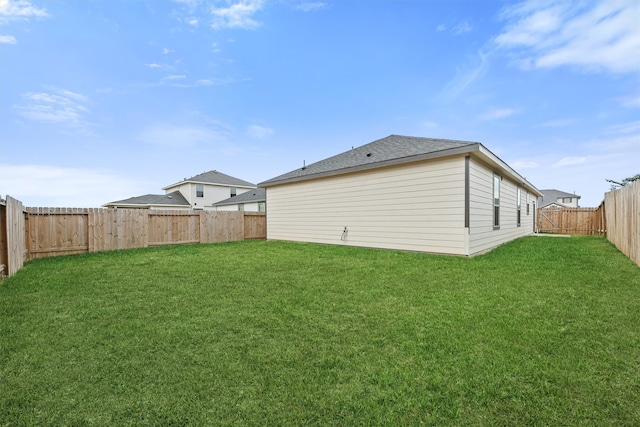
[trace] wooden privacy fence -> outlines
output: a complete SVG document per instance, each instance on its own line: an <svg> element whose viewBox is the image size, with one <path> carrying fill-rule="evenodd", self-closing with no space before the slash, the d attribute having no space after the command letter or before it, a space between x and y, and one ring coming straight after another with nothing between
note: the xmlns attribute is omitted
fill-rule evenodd
<svg viewBox="0 0 640 427"><path fill-rule="evenodd" d="M100 209L46 208L26 208L27 258L32 259L47 256L145 247L175 244L198 243L210 243L266 238L265 213L200 211L129 209ZM245 224L249 225L245 231Z"/></svg>
<svg viewBox="0 0 640 427"><path fill-rule="evenodd" d="M640 181L636 181L631 185L609 192L605 194L604 204L607 208L606 212L607 234L607 239L611 242L623 253L640 266Z"/></svg>
<svg viewBox="0 0 640 427"><path fill-rule="evenodd" d="M3 267L2 274L11 275L20 269L26 260L42 257L121 249L139 248L163 245L193 243L212 243L266 238L266 217L264 212L216 211L81 208L24 208L20 202L8 196L6 200L0 203L0 263Z"/></svg>
<svg viewBox="0 0 640 427"><path fill-rule="evenodd" d="M18 271L22 266L26 258L25 225L24 208L21 202L8 196L5 201L0 201L0 275L11 275Z"/></svg>
<svg viewBox="0 0 640 427"><path fill-rule="evenodd" d="M539 208L537 218L537 231L543 233L575 234L582 235L606 235L606 228L605 205L603 202L598 208Z"/></svg>

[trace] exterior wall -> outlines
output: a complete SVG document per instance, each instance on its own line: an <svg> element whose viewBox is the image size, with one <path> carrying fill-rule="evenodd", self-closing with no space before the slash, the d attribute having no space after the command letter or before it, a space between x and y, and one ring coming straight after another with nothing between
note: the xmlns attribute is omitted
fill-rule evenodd
<svg viewBox="0 0 640 427"><path fill-rule="evenodd" d="M150 206L149 209L154 210L191 210L191 206Z"/></svg>
<svg viewBox="0 0 640 427"><path fill-rule="evenodd" d="M494 170L473 157L470 162L470 193L469 210L470 214L469 245L468 255L472 255L486 251L514 239L533 233L535 213L534 204L537 198L521 186L521 225L517 226L517 205L516 198L518 184L508 179L505 174L495 171L502 177L500 199L500 228L494 229L493 225L493 182ZM527 215L527 204L529 204L529 209Z"/></svg>
<svg viewBox="0 0 640 427"><path fill-rule="evenodd" d="M259 212L258 202L246 202L248 203L243 203L244 207L244 211L249 212ZM217 206L215 209L218 211L238 211L238 204L232 204L234 205Z"/></svg>
<svg viewBox="0 0 640 427"><path fill-rule="evenodd" d="M464 156L457 156L342 175L269 187L267 191L267 238L272 239L408 250L464 255L467 243L467 236L464 224L465 188ZM348 231L343 238L345 226Z"/></svg>
<svg viewBox="0 0 640 427"><path fill-rule="evenodd" d="M185 182L185 183L177 185L165 190L165 194L167 194L177 190L180 191L187 200L194 208L211 210L212 209L211 205L218 202L226 199L230 197L230 187L210 184L204 184L204 197L196 197L196 184L191 182ZM238 195L250 190L251 188L236 187Z"/></svg>
<svg viewBox="0 0 640 427"><path fill-rule="evenodd" d="M564 202L564 200L568 198L566 198L563 198L561 197L557 199L557 203L563 206L568 207L572 207L577 208L578 206L578 200L580 200L576 197L571 197L571 201L569 202Z"/></svg>

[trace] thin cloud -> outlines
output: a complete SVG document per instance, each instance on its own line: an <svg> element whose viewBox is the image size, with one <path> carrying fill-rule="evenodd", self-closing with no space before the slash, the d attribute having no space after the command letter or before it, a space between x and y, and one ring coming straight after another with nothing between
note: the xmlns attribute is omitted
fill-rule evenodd
<svg viewBox="0 0 640 427"><path fill-rule="evenodd" d="M606 130L605 134L612 134L616 135L625 134L637 134L640 138L640 120L632 122L611 126Z"/></svg>
<svg viewBox="0 0 640 427"><path fill-rule="evenodd" d="M510 116L516 113L517 111L513 109L508 109L505 108L501 109L493 109L486 112L479 116L479 120L495 120L505 118Z"/></svg>
<svg viewBox="0 0 640 427"><path fill-rule="evenodd" d="M184 125L156 125L139 133L137 139L152 145L173 148L193 148L201 146L208 146L222 143L226 143L226 136L223 131L204 126Z"/></svg>
<svg viewBox="0 0 640 427"><path fill-rule="evenodd" d="M89 103L89 98L81 94L59 88L49 86L45 86L46 92L27 92L22 94L23 104L13 106L13 109L21 116L30 120L48 123L65 125L69 130L85 134L89 133L90 123L86 121L85 116L91 112L86 104Z"/></svg>
<svg viewBox="0 0 640 427"><path fill-rule="evenodd" d="M539 125L541 127L556 128L565 127L575 123L577 121L574 119L559 119L555 120L552 120L544 122Z"/></svg>
<svg viewBox="0 0 640 427"><path fill-rule="evenodd" d="M327 7L327 3L321 2L306 2L296 6L295 9L298 10L305 12L311 12L321 10Z"/></svg>
<svg viewBox="0 0 640 427"><path fill-rule="evenodd" d="M453 100L462 94L467 88L487 71L489 65L487 56L482 51L478 51L476 56L469 58L469 63L457 70L456 75L445 87L441 95L444 99Z"/></svg>
<svg viewBox="0 0 640 427"><path fill-rule="evenodd" d="M459 23L452 28L452 33L456 35L460 35L469 32L473 30L473 26L471 26L468 22L464 21L464 22Z"/></svg>
<svg viewBox="0 0 640 427"><path fill-rule="evenodd" d="M640 61L637 56L640 49L640 26L637 21L640 14L640 3L636 1L621 1L603 0L593 3L576 3L559 0L544 2L529 0L504 9L501 17L506 23L503 31L494 40L495 45L516 55L522 68L550 68L569 66L591 72L627 73L640 71Z"/></svg>
<svg viewBox="0 0 640 427"><path fill-rule="evenodd" d="M617 99L623 107L628 108L640 108L640 94L633 94L635 95L631 95L618 98Z"/></svg>
<svg viewBox="0 0 640 427"><path fill-rule="evenodd" d="M16 44L17 42L16 38L12 35L0 35L0 44Z"/></svg>
<svg viewBox="0 0 640 427"><path fill-rule="evenodd" d="M438 127L439 126L436 122L428 120L424 120L420 123L421 127L422 127L426 129L433 129Z"/></svg>
<svg viewBox="0 0 640 427"><path fill-rule="evenodd" d="M223 85L229 84L235 81L231 78L206 78L204 79L199 79L192 82L184 83L175 83L171 84L171 86L184 88L203 87Z"/></svg>
<svg viewBox="0 0 640 427"><path fill-rule="evenodd" d="M27 20L31 18L44 18L49 16L45 9L34 6L27 0L0 0L0 24L5 24L12 21L21 20Z"/></svg>
<svg viewBox="0 0 640 427"><path fill-rule="evenodd" d="M517 170L528 169L538 168L540 166L537 162L529 160L517 160L513 162L511 162L511 163L513 167Z"/></svg>
<svg viewBox="0 0 640 427"><path fill-rule="evenodd" d="M28 206L71 207L98 207L107 202L120 199L128 195L144 193L149 185L137 180L128 179L120 172L104 169L70 168L38 164L1 164L0 168L2 175L0 182L0 193L8 194L21 200Z"/></svg>
<svg viewBox="0 0 640 427"><path fill-rule="evenodd" d="M583 163L587 161L587 157L565 157L560 160L552 165L553 168L557 168L562 167L575 165Z"/></svg>
<svg viewBox="0 0 640 427"><path fill-rule="evenodd" d="M165 77L165 80L181 80L186 78L187 76L183 74L179 75L169 75Z"/></svg>
<svg viewBox="0 0 640 427"><path fill-rule="evenodd" d="M264 139L269 137L275 133L273 129L265 127L258 125L252 125L247 128L247 135L253 138L260 139Z"/></svg>
<svg viewBox="0 0 640 427"><path fill-rule="evenodd" d="M254 29L260 26L261 23L253 19L253 15L263 8L263 0L242 0L227 7L218 7L212 6L210 10L212 19L211 28L216 29L230 28L249 29Z"/></svg>
<svg viewBox="0 0 640 427"><path fill-rule="evenodd" d="M441 32L441 31L445 31L447 29L446 25L442 24L440 24L436 27L436 31Z"/></svg>

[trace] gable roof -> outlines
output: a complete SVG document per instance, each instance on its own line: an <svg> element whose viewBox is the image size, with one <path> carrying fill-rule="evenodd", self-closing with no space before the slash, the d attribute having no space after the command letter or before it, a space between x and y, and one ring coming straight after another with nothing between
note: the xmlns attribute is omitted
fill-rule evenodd
<svg viewBox="0 0 640 427"><path fill-rule="evenodd" d="M179 206L190 207L189 203L179 191L175 191L170 193L161 195L149 194L112 202L102 205L103 207L116 206L114 205L123 206L132 206L147 207L152 205L155 206Z"/></svg>
<svg viewBox="0 0 640 427"><path fill-rule="evenodd" d="M162 188L164 190L186 183L192 183L213 184L226 186L247 187L256 187L255 184L225 174L216 170L205 172L184 180Z"/></svg>
<svg viewBox="0 0 640 427"><path fill-rule="evenodd" d="M221 206L238 204L243 203L261 202L265 202L266 198L266 190L263 188L255 188L255 189L245 192L213 204L213 206Z"/></svg>
<svg viewBox="0 0 640 427"><path fill-rule="evenodd" d="M477 153L486 161L501 171L529 188L536 196L541 194L537 188L478 142L394 135L386 137L298 169L260 183L259 187L265 187L360 171L442 157L453 155Z"/></svg>
<svg viewBox="0 0 640 427"><path fill-rule="evenodd" d="M260 183L260 187L276 184L344 173L352 171L369 169L452 154L459 152L467 152L472 147L480 144L476 142L415 137L396 135L386 137L320 161Z"/></svg>
<svg viewBox="0 0 640 427"><path fill-rule="evenodd" d="M543 207L553 203L557 203L561 204L563 203L556 201L560 198L564 198L567 197L580 199L582 197L575 194L564 192L559 190L551 189L544 190L539 190L544 194L540 199L539 204L540 207Z"/></svg>

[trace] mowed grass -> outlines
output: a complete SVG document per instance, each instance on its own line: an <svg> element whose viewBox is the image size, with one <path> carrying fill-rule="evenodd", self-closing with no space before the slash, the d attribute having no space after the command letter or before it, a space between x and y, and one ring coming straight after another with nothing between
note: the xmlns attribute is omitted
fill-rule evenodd
<svg viewBox="0 0 640 427"><path fill-rule="evenodd" d="M269 241L252 241L223 244L164 247L35 260L0 285L0 425L393 425L587 425L640 426L640 269L602 237L529 237L506 244L487 254L470 259L417 253Z"/></svg>

